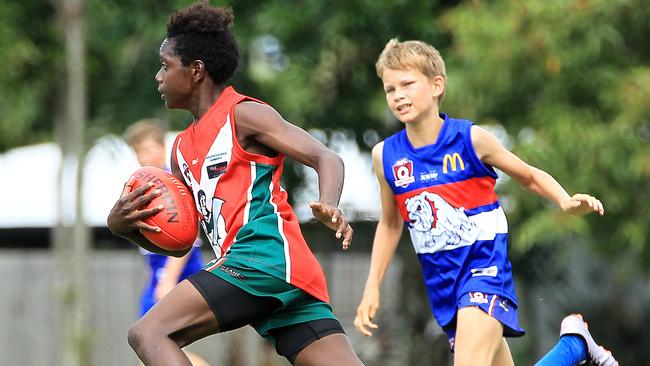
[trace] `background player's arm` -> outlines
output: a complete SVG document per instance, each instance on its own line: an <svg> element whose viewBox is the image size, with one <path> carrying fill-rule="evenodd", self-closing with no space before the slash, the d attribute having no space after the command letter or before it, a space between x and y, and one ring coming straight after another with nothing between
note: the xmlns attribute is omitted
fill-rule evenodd
<svg viewBox="0 0 650 366"><path fill-rule="evenodd" d="M570 196L562 186L549 174L544 171L526 163L504 147L492 134L477 126L472 126L471 135L475 151L482 162L497 168L516 180L523 186L543 197L547 198L558 205L564 211L576 215L582 215L593 212L603 215L604 211L602 203L594 197L587 194L578 193Z"/></svg>
<svg viewBox="0 0 650 366"><path fill-rule="evenodd" d="M163 271L163 275L156 286L154 293L155 300L158 301L174 288L179 281L182 273L191 256L193 255L192 250L199 250L198 248L194 248L187 252L184 256L177 258L173 257L167 258Z"/></svg>
<svg viewBox="0 0 650 366"><path fill-rule="evenodd" d="M336 238L343 238L343 248L347 249L350 244L353 232L341 210L337 208L342 190L344 178L344 165L342 159L335 153L326 147L304 130L286 121L270 106L254 102L246 102L236 105L235 118L238 138L240 142L244 141L248 150L262 149L266 148L285 155L315 170L319 178L319 202L310 203L314 216L331 229L336 231Z"/></svg>
<svg viewBox="0 0 650 366"><path fill-rule="evenodd" d="M393 192L386 182L383 172L382 155L383 141L374 147L372 151L373 166L380 186L382 211L373 242L370 268L362 299L357 309L357 313L354 323L359 332L367 336L373 335L368 328L376 329L378 326L372 321L376 314L380 305L380 289L383 278L394 255L403 229L403 221L394 200Z"/></svg>

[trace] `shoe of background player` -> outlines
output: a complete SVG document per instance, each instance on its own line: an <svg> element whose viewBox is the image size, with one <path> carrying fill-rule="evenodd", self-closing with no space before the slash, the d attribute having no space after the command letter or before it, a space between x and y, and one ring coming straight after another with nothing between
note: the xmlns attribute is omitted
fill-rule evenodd
<svg viewBox="0 0 650 366"><path fill-rule="evenodd" d="M591 363L600 366L619 366L619 364L610 352L595 342L588 330L588 326L580 314L572 314L567 316L562 320L561 325L560 336L567 335L579 335L584 339L588 349L588 353Z"/></svg>

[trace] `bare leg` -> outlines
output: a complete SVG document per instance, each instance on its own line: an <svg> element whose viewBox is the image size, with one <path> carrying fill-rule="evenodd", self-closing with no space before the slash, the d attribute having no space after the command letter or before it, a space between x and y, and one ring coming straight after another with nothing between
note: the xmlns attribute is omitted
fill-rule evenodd
<svg viewBox="0 0 650 366"><path fill-rule="evenodd" d="M148 366L182 365L191 366L190 360L181 348L209 335L219 333L219 325L212 311L201 295L189 281L185 280L180 283L130 328L128 335L129 343L143 363Z"/></svg>
<svg viewBox="0 0 650 366"><path fill-rule="evenodd" d="M193 353L187 352L186 353L187 355L190 360L192 365L195 366L210 366L206 360L205 360L201 357Z"/></svg>
<svg viewBox="0 0 650 366"><path fill-rule="evenodd" d="M190 361L192 366L211 366L203 358L195 354L189 352L185 352ZM139 364L141 366L145 365L140 361Z"/></svg>
<svg viewBox="0 0 650 366"><path fill-rule="evenodd" d="M364 365L355 353L346 335L341 333L336 333L322 338L310 344L301 351L296 358L295 365L302 366L333 366Z"/></svg>
<svg viewBox="0 0 650 366"><path fill-rule="evenodd" d="M514 361L507 342L505 338L502 338L501 346L497 352L495 359L493 363L494 366L514 366Z"/></svg>
<svg viewBox="0 0 650 366"><path fill-rule="evenodd" d="M480 365L484 366L493 365L502 346L503 338L503 326L499 321L488 315L483 311L474 307L466 307L459 309L457 317L457 327L455 341L455 349L454 366L473 366ZM509 349L505 349L501 352L507 352L509 355Z"/></svg>

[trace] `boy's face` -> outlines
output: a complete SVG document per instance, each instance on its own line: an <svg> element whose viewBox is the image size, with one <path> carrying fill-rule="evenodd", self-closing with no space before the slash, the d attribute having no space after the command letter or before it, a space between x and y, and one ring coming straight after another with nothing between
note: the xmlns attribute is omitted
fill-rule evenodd
<svg viewBox="0 0 650 366"><path fill-rule="evenodd" d="M404 123L418 122L423 121L429 118L437 118L438 114L438 106L437 102L444 89L444 82L441 76L430 78L418 70L411 68L402 70L398 69L384 69L382 79L387 103L390 109L397 119Z"/></svg>
<svg viewBox="0 0 650 366"><path fill-rule="evenodd" d="M159 54L161 67L155 76L155 80L159 83L158 90L161 94L161 98L165 100L166 107L170 109L187 109L187 101L192 91L192 72L191 68L182 65L180 57L173 54L173 42L165 38L160 47Z"/></svg>
<svg viewBox="0 0 650 366"><path fill-rule="evenodd" d="M138 162L143 166L154 166L160 168L165 168L165 158L166 154L165 150L165 146L160 144L152 138L147 137L135 144L133 146Z"/></svg>

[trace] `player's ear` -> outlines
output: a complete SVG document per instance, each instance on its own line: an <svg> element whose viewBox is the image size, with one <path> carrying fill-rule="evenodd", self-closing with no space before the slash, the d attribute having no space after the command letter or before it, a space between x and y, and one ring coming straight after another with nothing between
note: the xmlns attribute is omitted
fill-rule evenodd
<svg viewBox="0 0 650 366"><path fill-rule="evenodd" d="M439 98L443 93L446 87L444 78L440 75L436 75L431 79L431 83L432 93L434 97Z"/></svg>
<svg viewBox="0 0 650 366"><path fill-rule="evenodd" d="M193 80L198 82L202 81L206 74L205 64L200 60L194 60L190 65L190 67L192 71L192 78Z"/></svg>

